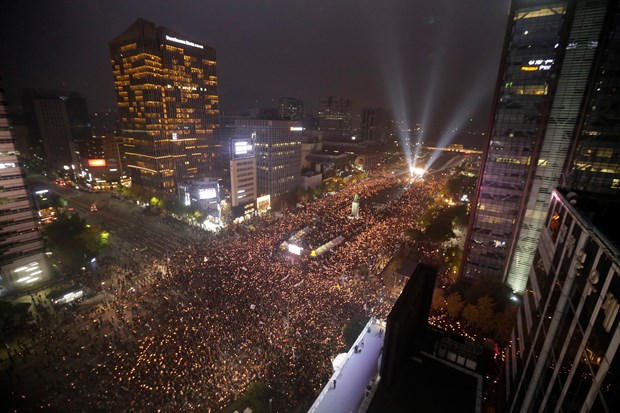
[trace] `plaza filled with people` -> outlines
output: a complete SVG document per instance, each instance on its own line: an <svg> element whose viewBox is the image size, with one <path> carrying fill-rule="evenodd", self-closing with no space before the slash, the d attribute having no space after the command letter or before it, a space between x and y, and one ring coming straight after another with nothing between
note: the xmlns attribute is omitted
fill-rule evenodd
<svg viewBox="0 0 620 413"><path fill-rule="evenodd" d="M244 392L251 383L260 381L268 384L273 395L273 410L284 412L309 403L332 373L331 359L346 348L342 330L351 319L374 316L385 319L395 298L379 276L384 266L404 244L403 231L417 226L416 220L433 202L441 187L440 179L409 183L392 176L378 175L346 186L340 192L310 202L279 217L257 218L251 224L232 227L216 238L194 243L170 253L167 259L152 262L146 257L135 267L109 265L109 281L105 287L114 300L88 309L50 310L54 315L33 334L31 339L39 353L35 358L18 359L17 363L30 363L38 388L20 395L20 390L32 385L12 369L16 398L32 399L21 403L53 410L76 405L76 411L221 411ZM311 228L302 241L312 249L338 236L346 237L346 241L321 257L312 257L306 249L299 257L279 248L282 242L304 227ZM440 261L437 251L421 247L419 259L436 266ZM359 219L348 219L354 194L360 195ZM382 209L373 206L379 199L386 204Z"/></svg>

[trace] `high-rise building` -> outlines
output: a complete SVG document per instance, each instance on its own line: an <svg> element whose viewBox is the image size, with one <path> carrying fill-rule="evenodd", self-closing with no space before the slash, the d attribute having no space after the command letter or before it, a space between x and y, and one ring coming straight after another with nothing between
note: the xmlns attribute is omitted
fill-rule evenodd
<svg viewBox="0 0 620 413"><path fill-rule="evenodd" d="M205 177L218 177L220 166L220 147L216 132L218 125L218 100L215 49L142 19L138 19L132 26L110 42L110 49L119 117L126 148L127 170L134 183L172 191L179 182Z"/></svg>
<svg viewBox="0 0 620 413"><path fill-rule="evenodd" d="M620 334L620 252L618 248L620 221L617 212L620 205L620 199L598 194L553 190L528 281L506 354L503 375L506 412L612 412L620 410L620 356L619 352Z"/></svg>
<svg viewBox="0 0 620 413"><path fill-rule="evenodd" d="M489 138L473 203L468 235L465 243L461 275L466 279L492 277L506 281L515 291L523 291L529 274L551 191L559 183L567 165L583 166L583 158L589 156L591 167L583 167L583 174L564 174L577 179L596 172L597 182L613 185L609 164L620 164L612 147L618 147L617 139L601 129L601 123L607 122L606 131L618 129L611 124L618 114L612 103L618 99L603 96L603 91L611 92L615 86L609 80L618 77L610 65L617 61L617 42L614 31L618 2L605 0L514 0L511 7L497 87ZM606 114L598 114L597 102L603 103ZM571 152L577 154L577 163L569 161ZM607 149L597 149L603 143ZM573 149L576 142L582 143Z"/></svg>
<svg viewBox="0 0 620 413"><path fill-rule="evenodd" d="M303 120L304 114L304 102L299 99L291 97L282 97L278 99L278 118L284 120L294 120L299 121Z"/></svg>
<svg viewBox="0 0 620 413"><path fill-rule="evenodd" d="M8 120L8 110L4 96L4 92L0 84L0 179L2 183L0 190L0 250L0 293L14 291L29 287L49 279L50 275L44 252L44 245L37 224L32 201L25 184L22 171L19 165L18 157Z"/></svg>
<svg viewBox="0 0 620 413"><path fill-rule="evenodd" d="M72 166L76 169L80 160L100 157L102 149L97 140L93 139L86 101L79 93L37 89L26 89L22 96L22 104L25 118L31 137L31 146L37 148L36 153L45 160L49 167L61 169L65 166Z"/></svg>
<svg viewBox="0 0 620 413"><path fill-rule="evenodd" d="M256 166L256 159L254 151L254 142L249 135L246 139L232 139L231 142L230 176L231 198L232 211L235 218L243 216L254 211L254 205L256 201L258 193Z"/></svg>
<svg viewBox="0 0 620 413"><path fill-rule="evenodd" d="M349 138L352 131L352 103L350 99L330 96L330 97L320 99L320 107L318 115L319 120L318 127L319 130L328 132L332 132L335 137L342 137Z"/></svg>
<svg viewBox="0 0 620 413"><path fill-rule="evenodd" d="M300 121L272 120L250 119L241 119L236 121L237 137L251 140L254 144L254 148L256 160L256 171L258 191L258 195L270 195L274 197L296 191L300 187L301 177L301 145L303 128Z"/></svg>
<svg viewBox="0 0 620 413"><path fill-rule="evenodd" d="M388 142L394 131L394 126L392 112L388 109L380 107L367 106L362 108L361 125L361 139L384 143Z"/></svg>

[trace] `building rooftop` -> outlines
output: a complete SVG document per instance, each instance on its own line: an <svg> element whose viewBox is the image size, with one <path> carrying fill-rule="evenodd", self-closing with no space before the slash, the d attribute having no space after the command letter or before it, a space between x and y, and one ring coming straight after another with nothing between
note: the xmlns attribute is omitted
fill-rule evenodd
<svg viewBox="0 0 620 413"><path fill-rule="evenodd" d="M417 357L409 358L404 365L394 386L388 390L380 384L366 413L377 413L390 412L394 413L431 412L439 413L444 412L476 412L481 410L479 405L482 382L481 376L471 371L428 354L422 353Z"/></svg>
<svg viewBox="0 0 620 413"><path fill-rule="evenodd" d="M617 213L620 209L620 196L607 195L580 191L572 191L558 188L558 190L581 215L587 221L617 249L620 249L620 214Z"/></svg>
<svg viewBox="0 0 620 413"><path fill-rule="evenodd" d="M386 326L381 322L371 319L362 332L353 346L346 355L344 362L341 367L336 370L310 409L308 413L342 413L357 412L364 401L366 389L378 372L379 365L378 361L383 347L383 332ZM364 344L362 350L356 353L354 349L361 346L362 340ZM334 379L337 383L334 389Z"/></svg>

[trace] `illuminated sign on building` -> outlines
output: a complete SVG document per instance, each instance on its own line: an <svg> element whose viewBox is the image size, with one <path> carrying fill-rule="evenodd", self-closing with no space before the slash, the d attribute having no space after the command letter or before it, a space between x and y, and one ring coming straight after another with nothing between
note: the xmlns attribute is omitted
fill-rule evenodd
<svg viewBox="0 0 620 413"><path fill-rule="evenodd" d="M88 166L91 167L105 167L106 165L106 160L104 159L89 159L88 162Z"/></svg>
<svg viewBox="0 0 620 413"><path fill-rule="evenodd" d="M230 142L232 142L232 158L234 159L251 157L254 156L254 146L252 141L245 139L234 139Z"/></svg>
<svg viewBox="0 0 620 413"><path fill-rule="evenodd" d="M303 131L303 127L290 127L290 131Z"/></svg>
<svg viewBox="0 0 620 413"><path fill-rule="evenodd" d="M217 194L216 189L214 188L201 188L198 193L199 197L200 200L211 199L216 198Z"/></svg>
<svg viewBox="0 0 620 413"><path fill-rule="evenodd" d="M253 150L253 146L250 142L246 141L238 141L234 142L234 151L235 155L245 155L249 153Z"/></svg>
<svg viewBox="0 0 620 413"><path fill-rule="evenodd" d="M173 42L179 43L185 45L195 47L200 49L204 49L204 46L199 44L193 43L193 42L181 39L167 35L166 36L166 40Z"/></svg>
<svg viewBox="0 0 620 413"><path fill-rule="evenodd" d="M554 62L554 59L537 59L528 61L528 66L522 66L520 71L539 71L537 70L543 71L550 70Z"/></svg>
<svg viewBox="0 0 620 413"><path fill-rule="evenodd" d="M267 212L270 208L271 210L270 201L270 195L266 195L264 196L258 197L256 200L257 209L259 214L260 214Z"/></svg>

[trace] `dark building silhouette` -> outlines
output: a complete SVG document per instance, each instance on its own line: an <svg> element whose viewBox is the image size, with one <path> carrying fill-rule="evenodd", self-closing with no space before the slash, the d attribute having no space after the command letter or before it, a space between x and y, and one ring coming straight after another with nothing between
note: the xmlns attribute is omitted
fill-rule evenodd
<svg viewBox="0 0 620 413"><path fill-rule="evenodd" d="M367 388L365 398L359 411L371 413L420 411L427 412L479 412L482 401L482 376L488 367L488 362L484 362L485 358L490 359L489 351L485 351L482 344L467 341L463 338L429 326L428 321L437 272L436 268L418 262L387 319L384 344L380 360L380 376L371 381ZM445 395L449 388L449 396L443 397L438 395Z"/></svg>
<svg viewBox="0 0 620 413"><path fill-rule="evenodd" d="M25 89L22 98L22 105L24 116L30 135L30 147L34 148L34 153L43 159L50 168L61 169L65 166L73 167L78 170L78 164L82 159L95 158L101 155L102 147L93 136L86 101L79 93L40 89Z"/></svg>
<svg viewBox="0 0 620 413"><path fill-rule="evenodd" d="M389 142L391 137L394 132L394 124L391 110L385 108L370 106L362 108L361 127L361 140L367 140L384 143Z"/></svg>
<svg viewBox="0 0 620 413"><path fill-rule="evenodd" d="M335 137L350 138L352 131L352 103L350 99L331 96L329 98L320 98L320 107L318 115L318 130L329 132Z"/></svg>
<svg viewBox="0 0 620 413"><path fill-rule="evenodd" d="M278 99L278 118L284 120L294 120L299 121L303 120L304 116L304 104L303 100L291 97L282 97Z"/></svg>
<svg viewBox="0 0 620 413"><path fill-rule="evenodd" d="M389 387L394 383L401 372L404 361L410 356L413 343L427 325L437 273L437 269L431 266L423 264L418 264L397 300L388 316L387 321L381 367L381 376L384 386Z"/></svg>

